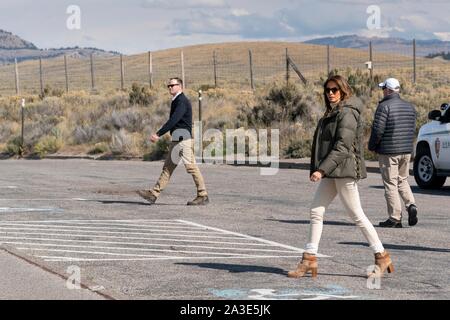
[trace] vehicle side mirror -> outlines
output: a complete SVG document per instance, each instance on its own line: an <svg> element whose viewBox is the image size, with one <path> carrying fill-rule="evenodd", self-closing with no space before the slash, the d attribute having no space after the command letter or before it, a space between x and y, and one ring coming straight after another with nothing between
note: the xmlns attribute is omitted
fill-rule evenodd
<svg viewBox="0 0 450 320"><path fill-rule="evenodd" d="M428 119L431 120L439 121L441 117L441 111L437 110L435 110L431 111L428 115Z"/></svg>

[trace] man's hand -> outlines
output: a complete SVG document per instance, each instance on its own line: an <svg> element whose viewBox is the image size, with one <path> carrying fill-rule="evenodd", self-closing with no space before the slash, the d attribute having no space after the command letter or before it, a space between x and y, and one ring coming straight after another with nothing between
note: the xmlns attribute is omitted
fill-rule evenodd
<svg viewBox="0 0 450 320"><path fill-rule="evenodd" d="M313 182L319 182L324 176L324 172L319 170L319 171L314 172L311 176L310 179Z"/></svg>
<svg viewBox="0 0 450 320"><path fill-rule="evenodd" d="M150 141L153 143L156 143L160 138L158 135L154 134L150 137Z"/></svg>

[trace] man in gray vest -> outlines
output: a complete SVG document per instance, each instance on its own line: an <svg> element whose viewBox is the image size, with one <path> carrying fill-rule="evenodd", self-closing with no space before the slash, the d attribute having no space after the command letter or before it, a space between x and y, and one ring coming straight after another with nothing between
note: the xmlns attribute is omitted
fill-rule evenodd
<svg viewBox="0 0 450 320"><path fill-rule="evenodd" d="M383 89L384 98L379 104L373 122L371 136L369 142L369 150L376 152L379 156L379 163L385 189L385 195L389 219L379 224L380 227L398 228L402 228L402 208L400 198L401 197L406 207L408 214L408 224L412 226L416 225L418 221L417 214L417 209L411 188L408 182L409 172L409 166L414 145L416 122L416 113L415 109L411 104L400 97L400 84L398 80L394 78L389 78L378 86Z"/></svg>

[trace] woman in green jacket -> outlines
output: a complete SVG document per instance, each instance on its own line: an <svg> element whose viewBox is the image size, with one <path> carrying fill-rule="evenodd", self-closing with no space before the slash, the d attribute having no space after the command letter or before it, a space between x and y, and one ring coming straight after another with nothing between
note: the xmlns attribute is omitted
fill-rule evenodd
<svg viewBox="0 0 450 320"><path fill-rule="evenodd" d="M311 155L311 172L310 181L320 183L311 207L311 219L309 239L303 258L296 270L288 272L288 277L299 278L311 271L313 277L317 277L317 261L316 257L323 228L323 217L326 209L338 194L354 223L361 229L375 255L375 269L369 276L381 276L387 269L390 274L394 269L389 254L384 248L373 226L365 215L361 205L357 184L359 180L367 177L364 161L362 138L363 137L361 116L362 110L362 104L358 98L352 96L352 91L346 79L338 75L330 78L324 83L324 96L326 104L326 112L318 124L314 137Z"/></svg>

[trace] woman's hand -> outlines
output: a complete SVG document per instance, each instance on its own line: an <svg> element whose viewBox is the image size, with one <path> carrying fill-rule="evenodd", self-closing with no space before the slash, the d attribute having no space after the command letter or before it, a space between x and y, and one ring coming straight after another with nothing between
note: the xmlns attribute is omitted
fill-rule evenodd
<svg viewBox="0 0 450 320"><path fill-rule="evenodd" d="M320 170L319 170L315 172L311 175L310 180L313 182L318 182L323 179L324 175L324 172Z"/></svg>

